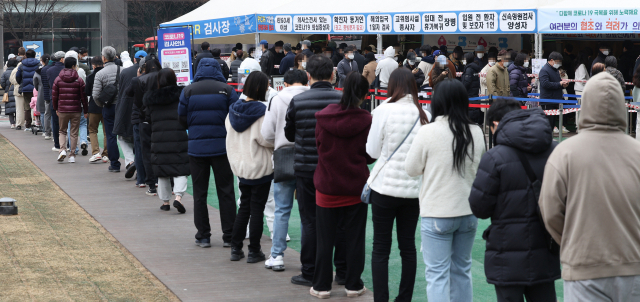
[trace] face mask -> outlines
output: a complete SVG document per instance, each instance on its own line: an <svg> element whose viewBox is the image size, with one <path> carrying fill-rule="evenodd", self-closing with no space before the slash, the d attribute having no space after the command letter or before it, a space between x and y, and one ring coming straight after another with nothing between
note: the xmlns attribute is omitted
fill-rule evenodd
<svg viewBox="0 0 640 302"><path fill-rule="evenodd" d="M505 61L504 63L504 67L508 67L511 63L512 62Z"/></svg>
<svg viewBox="0 0 640 302"><path fill-rule="evenodd" d="M397 61L398 61L398 57L394 57L394 60Z"/></svg>
<svg viewBox="0 0 640 302"><path fill-rule="evenodd" d="M494 66L496 62L494 61L488 61L489 66Z"/></svg>
<svg viewBox="0 0 640 302"><path fill-rule="evenodd" d="M467 64L467 61L466 60L462 60L462 64L465 65Z"/></svg>
<svg viewBox="0 0 640 302"><path fill-rule="evenodd" d="M350 60L354 59L354 55L352 54L348 54L347 56Z"/></svg>
<svg viewBox="0 0 640 302"><path fill-rule="evenodd" d="M562 65L557 63L552 66L556 69L557 69L561 67Z"/></svg>
<svg viewBox="0 0 640 302"><path fill-rule="evenodd" d="M422 56L425 57L427 56L426 52L422 52Z"/></svg>
<svg viewBox="0 0 640 302"><path fill-rule="evenodd" d="M329 58L331 57L331 53L325 53L325 56Z"/></svg>
<svg viewBox="0 0 640 302"><path fill-rule="evenodd" d="M280 49L276 52L281 53L284 51L281 49Z"/></svg>
<svg viewBox="0 0 640 302"><path fill-rule="evenodd" d="M605 50L601 52L606 56L610 55L609 54L609 50Z"/></svg>
<svg viewBox="0 0 640 302"><path fill-rule="evenodd" d="M408 61L409 65L414 65L415 63L415 61Z"/></svg>
<svg viewBox="0 0 640 302"><path fill-rule="evenodd" d="M525 62L524 62L523 66L526 67L530 66L529 65L529 62L527 61Z"/></svg>
<svg viewBox="0 0 640 302"><path fill-rule="evenodd" d="M477 53L477 57L480 59L482 59L484 55L484 53Z"/></svg>
<svg viewBox="0 0 640 302"><path fill-rule="evenodd" d="M301 65L303 69L306 69L306 62L302 62Z"/></svg>

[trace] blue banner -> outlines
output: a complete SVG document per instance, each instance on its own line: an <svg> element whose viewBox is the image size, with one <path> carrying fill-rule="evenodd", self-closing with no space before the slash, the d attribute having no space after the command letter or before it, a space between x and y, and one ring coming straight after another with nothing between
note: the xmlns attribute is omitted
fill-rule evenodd
<svg viewBox="0 0 640 302"><path fill-rule="evenodd" d="M209 20L197 21L190 23L171 24L170 26L184 26L189 25L193 26L194 39L202 39L218 37L231 36L253 33L258 32L255 15L244 15L233 17Z"/></svg>
<svg viewBox="0 0 640 302"><path fill-rule="evenodd" d="M192 76L191 39L191 28L187 27L181 27L179 28L163 28L159 29L157 34L158 38L158 51L160 63L161 63L163 68L172 68L176 74L178 85L185 86L191 84Z"/></svg>
<svg viewBox="0 0 640 302"><path fill-rule="evenodd" d="M23 41L23 46L26 50L33 49L36 53L36 59L38 59L39 60L43 53L43 41Z"/></svg>

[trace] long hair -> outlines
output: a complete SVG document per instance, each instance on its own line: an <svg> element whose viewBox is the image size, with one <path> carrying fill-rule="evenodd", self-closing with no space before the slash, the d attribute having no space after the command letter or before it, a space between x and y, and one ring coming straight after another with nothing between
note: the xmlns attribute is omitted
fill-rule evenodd
<svg viewBox="0 0 640 302"><path fill-rule="evenodd" d="M350 72L347 76L344 85L342 97L340 101L340 105L342 106L342 109L358 108L369 91L369 83L367 79L358 72Z"/></svg>
<svg viewBox="0 0 640 302"><path fill-rule="evenodd" d="M574 64L575 65L575 69L577 72L577 70L580 66L584 64L586 69L587 66L589 66L589 56L586 51L582 50L583 51L579 51Z"/></svg>
<svg viewBox="0 0 640 302"><path fill-rule="evenodd" d="M633 82L634 86L640 88L640 64L637 69L635 71L633 77Z"/></svg>
<svg viewBox="0 0 640 302"><path fill-rule="evenodd" d="M157 59L150 59L145 61L143 68L144 66L144 73L147 74L154 72L160 71L162 68L161 64L160 63Z"/></svg>
<svg viewBox="0 0 640 302"><path fill-rule="evenodd" d="M165 87L172 86L177 86L177 80L176 75L173 69L169 68L164 68L159 71L157 78L158 89Z"/></svg>
<svg viewBox="0 0 640 302"><path fill-rule="evenodd" d="M393 103L404 97L406 95L411 95L414 103L418 110L421 124L424 125L428 123L426 114L419 103L418 97L417 86L415 79L411 71L405 68L398 68L391 73L388 86L388 96L391 96L387 103Z"/></svg>
<svg viewBox="0 0 640 302"><path fill-rule="evenodd" d="M473 124L468 114L469 100L464 86L460 81L453 79L446 79L438 84L438 89L434 92L431 105L432 109L432 121L435 121L436 117L441 116L447 116L450 130L453 134L454 138L452 142L453 159L453 168L462 174L466 158L469 157L472 161L475 147L469 124ZM467 150L471 144L471 153Z"/></svg>

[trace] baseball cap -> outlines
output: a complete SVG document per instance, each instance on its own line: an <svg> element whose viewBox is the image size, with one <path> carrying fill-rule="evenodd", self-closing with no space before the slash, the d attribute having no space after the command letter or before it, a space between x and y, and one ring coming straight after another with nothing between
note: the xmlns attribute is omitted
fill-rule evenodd
<svg viewBox="0 0 640 302"><path fill-rule="evenodd" d="M262 45L268 45L268 44L267 40L261 40L260 43Z"/></svg>
<svg viewBox="0 0 640 302"><path fill-rule="evenodd" d="M135 58L146 57L147 55L147 53L143 50L141 50L135 53Z"/></svg>

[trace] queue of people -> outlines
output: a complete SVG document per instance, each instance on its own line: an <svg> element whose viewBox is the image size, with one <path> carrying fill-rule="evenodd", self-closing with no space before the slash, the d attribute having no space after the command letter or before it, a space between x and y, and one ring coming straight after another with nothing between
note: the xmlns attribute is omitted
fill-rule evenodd
<svg viewBox="0 0 640 302"><path fill-rule="evenodd" d="M527 74L529 56L511 51L464 53L457 49L451 54L426 46L399 59L393 47L385 49L385 58L377 63L370 50L363 56L352 46L339 47L334 56L323 54L308 55L311 43L304 41L294 50L290 44L263 45L260 62L236 47L231 66L252 71L242 78L220 58L219 48L195 58L193 84L180 88L174 70L162 67L156 56L140 50L129 67L117 65L117 51L109 45L90 61L94 72L86 75L76 51L57 52L36 64L34 52L26 51L24 66L11 57L0 83L8 88L5 113L15 115L16 128L24 124L17 120L19 98L29 83L40 93L48 109L57 161L75 163L80 134L89 132L93 163L108 163L107 172L121 172L119 146L125 158L126 178L136 177L136 186L161 199L161 211L187 212L182 200L190 175L193 185L196 246L229 248L230 260L264 264L265 269L285 271L284 251L287 247L289 219L295 198L298 202L301 224L300 274L290 278L293 284L309 287L309 295L323 299L330 298L333 284L344 285L347 297L361 297L367 290L362 279L365 263L366 231L370 203L372 212L373 244L371 259L374 301L413 301L417 267L416 228L420 227L422 257L425 264L426 296L429 301L473 301L472 255L479 219L491 219L491 226L481 234L486 243L484 268L488 283L495 285L498 301L556 301L555 280L565 279L564 301L635 301L640 295L634 288L640 281L640 254L632 252L640 245L639 226L640 205L634 200L640 193L639 142L624 134L626 109L615 62L608 57L593 65L588 83L579 87L582 105L578 136L558 145L552 138L554 122L539 108L524 110L513 97L522 97L533 89ZM559 99L568 85L558 71L564 56L554 51L539 75L540 97ZM486 151L485 135L469 105L469 98L482 94L485 86L488 94L505 97L496 100L486 112L495 147ZM214 173L221 220L222 239L212 241L207 204L210 174ZM398 296L389 295L389 264L394 226L402 263ZM386 99L370 113L360 107L369 95L372 79L387 89ZM269 78L281 53L288 69L284 71L284 89L278 93L270 87ZM260 246L265 217L273 216L272 245L268 257ZM428 111L419 103L418 90L427 84L434 90ZM582 55L577 57L576 75L585 76L588 63ZM230 77L243 84L241 93L228 83ZM237 177L240 190L238 210L233 180ZM101 149L97 135L101 122L105 137ZM640 72L636 71L632 81L640 90ZM81 118L87 118L87 130L80 130ZM244 239L249 237L248 254L244 253ZM485 82L477 73L487 71ZM456 72L464 73L459 81Z"/></svg>

